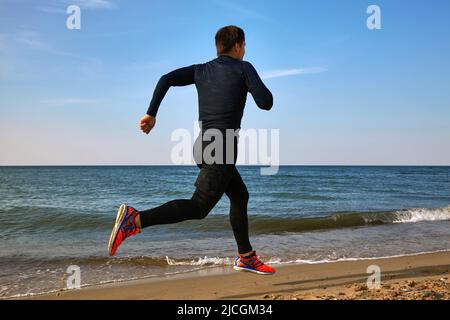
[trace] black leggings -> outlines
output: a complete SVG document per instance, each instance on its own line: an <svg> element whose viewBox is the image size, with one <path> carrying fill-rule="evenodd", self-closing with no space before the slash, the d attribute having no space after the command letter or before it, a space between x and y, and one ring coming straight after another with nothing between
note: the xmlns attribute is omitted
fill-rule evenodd
<svg viewBox="0 0 450 320"><path fill-rule="evenodd" d="M248 230L247 204L249 199L249 194L247 188L234 164L210 164L198 164L200 171L195 184L196 188L191 199L180 199L170 201L158 207L147 210L140 211L141 228L145 228L154 225L175 223L187 220L198 219L204 219L209 213L225 193L230 200L230 210L229 217L235 239L237 243L239 253L241 254L249 252L253 250L249 241Z"/></svg>

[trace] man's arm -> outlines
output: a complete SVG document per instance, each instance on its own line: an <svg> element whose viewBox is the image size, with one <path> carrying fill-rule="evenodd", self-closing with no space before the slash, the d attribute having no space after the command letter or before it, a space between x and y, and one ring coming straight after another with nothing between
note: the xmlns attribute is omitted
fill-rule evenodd
<svg viewBox="0 0 450 320"><path fill-rule="evenodd" d="M195 64L184 68L177 69L169 73L162 76L158 82L155 88L152 99L147 110L146 115L140 119L139 125L141 129L144 133L148 134L154 126L156 121L155 117L158 111L160 105L169 88L172 86L184 86L192 84L195 82Z"/></svg>
<svg viewBox="0 0 450 320"><path fill-rule="evenodd" d="M195 65L191 65L191 66L180 68L173 71L162 76L158 82L154 91L153 96L146 114L151 116L156 117L157 112L160 105L169 88L172 86L184 86L189 85L194 83Z"/></svg>
<svg viewBox="0 0 450 320"><path fill-rule="evenodd" d="M251 63L243 60L244 71L246 84L250 93L251 93L258 107L265 110L270 110L273 105L273 98L272 94L262 81L257 72Z"/></svg>

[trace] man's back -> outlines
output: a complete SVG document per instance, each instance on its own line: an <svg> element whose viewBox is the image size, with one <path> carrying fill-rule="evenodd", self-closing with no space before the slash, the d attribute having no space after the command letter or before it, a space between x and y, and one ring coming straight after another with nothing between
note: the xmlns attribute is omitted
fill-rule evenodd
<svg viewBox="0 0 450 320"><path fill-rule="evenodd" d="M199 113L199 121L201 121L203 129L215 128L224 129L228 128L232 129L236 129L240 128L244 108L246 100L247 92L251 93L256 103L261 109L270 110L273 103L273 97L271 93L263 83L253 66L248 62L233 58L227 55L220 55L219 57L203 64L197 64L175 70L163 76L156 87L152 100L148 109L147 114L152 116L156 116L157 111L164 96L170 86L183 86L195 83L198 91Z"/></svg>
<svg viewBox="0 0 450 320"><path fill-rule="evenodd" d="M228 56L223 55L206 63L196 66L195 77L195 84L198 90L199 110L199 121L201 121L203 129L214 128L230 128L239 129L248 90L245 82L245 78L241 61Z"/></svg>

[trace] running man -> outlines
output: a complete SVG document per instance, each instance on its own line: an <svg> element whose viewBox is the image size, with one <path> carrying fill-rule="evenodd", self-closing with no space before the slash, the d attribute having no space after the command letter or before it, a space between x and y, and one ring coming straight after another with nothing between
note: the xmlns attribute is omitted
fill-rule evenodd
<svg viewBox="0 0 450 320"><path fill-rule="evenodd" d="M251 93L258 107L264 110L271 110L273 103L273 96L263 83L252 64L243 60L245 52L245 32L237 26L226 26L217 31L215 38L217 58L203 64L196 64L175 70L161 77L154 91L147 113L140 121L140 129L147 135L154 127L158 109L169 88L173 86L184 86L195 84L198 92L200 133L194 145L194 157L200 170L191 199L172 200L158 207L140 211L124 204L120 205L115 224L109 240L109 253L112 257L120 245L125 239L138 233L144 228L155 225L176 223L187 220L205 218L225 193L230 200L230 208L229 217L238 250L234 263L234 269L254 272L260 274L273 274L276 270L262 262L249 242L248 229L247 204L249 199L249 193L236 167L238 136L227 136L226 129L239 130L248 92ZM223 152L215 152L213 162L198 157L196 150L202 151L218 137L209 132L221 133L223 141Z"/></svg>

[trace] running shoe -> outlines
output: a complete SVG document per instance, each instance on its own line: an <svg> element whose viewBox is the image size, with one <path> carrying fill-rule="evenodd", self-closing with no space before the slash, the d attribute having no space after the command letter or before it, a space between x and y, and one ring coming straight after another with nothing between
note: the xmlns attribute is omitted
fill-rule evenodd
<svg viewBox="0 0 450 320"><path fill-rule="evenodd" d="M139 213L139 211L132 207L124 204L121 204L118 210L116 221L113 229L109 239L108 249L110 257L114 255L117 249L125 239L134 235L140 233L141 229L135 225L135 218Z"/></svg>
<svg viewBox="0 0 450 320"><path fill-rule="evenodd" d="M254 273L267 275L274 274L276 270L273 268L263 263L256 254L256 251L253 251L252 255L249 257L243 257L242 255L238 255L235 260L233 268L236 270L249 271Z"/></svg>

